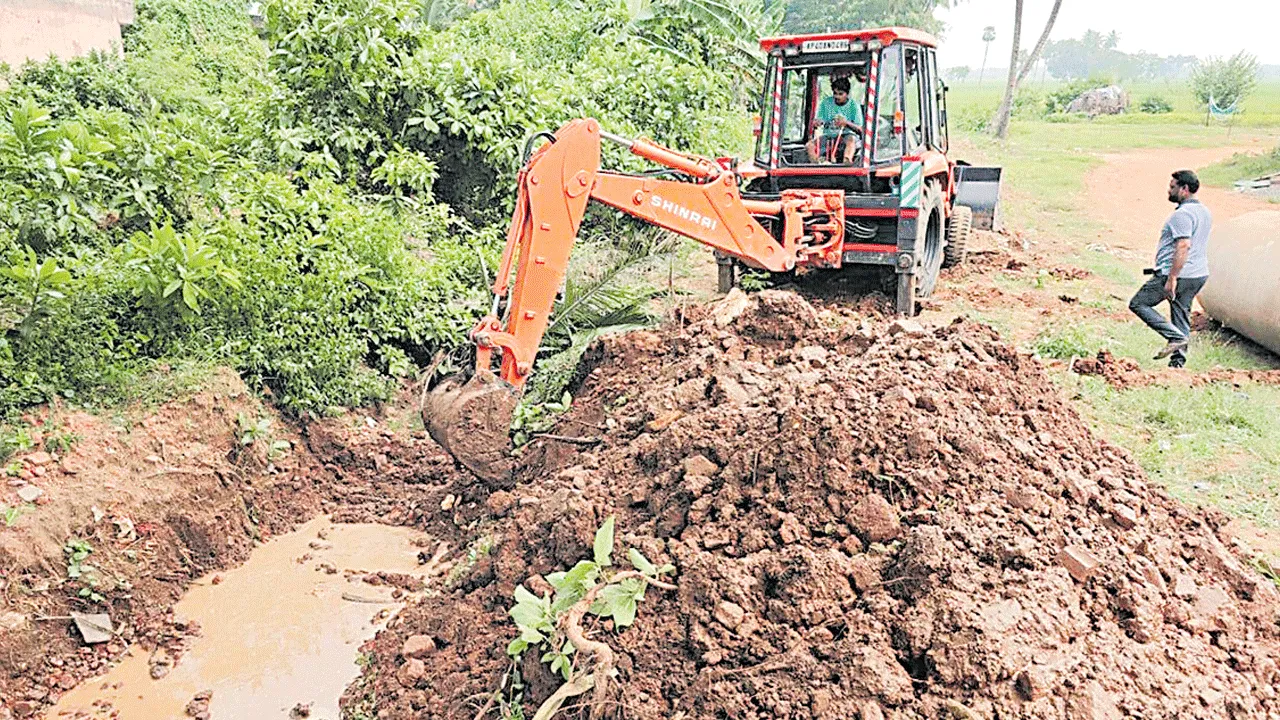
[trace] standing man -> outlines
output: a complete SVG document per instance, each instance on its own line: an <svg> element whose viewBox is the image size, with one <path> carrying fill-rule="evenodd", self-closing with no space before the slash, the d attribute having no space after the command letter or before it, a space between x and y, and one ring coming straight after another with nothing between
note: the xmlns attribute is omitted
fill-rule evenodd
<svg viewBox="0 0 1280 720"><path fill-rule="evenodd" d="M1193 300L1203 287L1209 275L1207 251L1212 222L1210 212L1196 197L1200 184L1195 172L1188 170L1181 170L1172 174L1167 198L1178 207L1163 226L1153 269L1146 271L1153 275L1131 299L1128 307L1150 327L1166 339L1167 344L1155 355L1155 359L1169 358L1170 367L1180 368L1185 365L1190 332L1190 313ZM1170 323L1154 307L1167 300L1170 304Z"/></svg>

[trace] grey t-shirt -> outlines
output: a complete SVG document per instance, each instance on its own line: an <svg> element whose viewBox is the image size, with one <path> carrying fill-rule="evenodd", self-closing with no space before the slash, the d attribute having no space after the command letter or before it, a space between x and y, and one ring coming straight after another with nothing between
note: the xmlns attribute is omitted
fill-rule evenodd
<svg viewBox="0 0 1280 720"><path fill-rule="evenodd" d="M1209 276L1207 250L1212 222L1212 218L1208 209L1196 199L1192 198L1180 204L1164 225L1156 254L1155 267L1158 274L1166 275L1170 272L1174 259L1177 239L1190 238L1190 247L1186 261L1180 274L1182 278L1200 278Z"/></svg>

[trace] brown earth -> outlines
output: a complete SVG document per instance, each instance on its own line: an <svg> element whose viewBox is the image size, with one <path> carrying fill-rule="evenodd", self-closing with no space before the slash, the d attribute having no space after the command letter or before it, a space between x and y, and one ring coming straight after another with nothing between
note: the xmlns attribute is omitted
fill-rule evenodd
<svg viewBox="0 0 1280 720"><path fill-rule="evenodd" d="M1155 152L1149 150L1103 156L1106 164L1087 175L1085 202L1089 215L1104 222L1106 227L1098 236L1098 241L1124 252L1133 253L1136 263L1148 262L1153 255L1161 227L1172 211L1166 192L1171 173L1180 169L1197 169L1224 160L1239 152L1260 153L1271 149L1264 138L1256 138L1252 145L1195 149L1166 148ZM1274 208L1266 199L1214 187L1203 186L1199 194L1200 198L1210 209L1216 221L1221 222L1249 212Z"/></svg>
<svg viewBox="0 0 1280 720"><path fill-rule="evenodd" d="M674 563L676 591L649 589L634 626L618 634L607 621L587 629L617 652L618 682L602 709L605 716L641 718L967 718L1270 717L1279 712L1280 598L1274 586L1244 564L1219 512L1188 509L1148 482L1124 451L1096 438L1050 383L1038 361L1010 350L989 329L962 321L931 330L867 312L815 307L792 294L768 290L747 303L735 295L709 310L694 310L664 329L608 339L595 347L560 434L599 437L600 444L534 443L519 458L517 488L488 493L477 484L462 492L466 508L483 500L483 511L453 514L462 539L477 538L474 565L452 592L411 607L365 648L371 664L346 699L346 707L389 719L498 717L503 700L478 713L512 666L504 650L515 629L505 614L517 583L541 593L547 575L591 556L592 534L608 515L617 516L620 550L635 546L656 563ZM522 661L524 718L559 685L530 650ZM405 657L405 642L426 634L435 648L425 664ZM586 717L588 708L570 703L563 716Z"/></svg>
<svg viewBox="0 0 1280 720"><path fill-rule="evenodd" d="M133 643L179 658L189 628L175 621L170 608L195 579L242 562L257 543L326 511L339 521L376 521L411 525L427 506L437 511L454 474L451 461L422 432L392 431L403 420L372 409L296 429L262 404L231 371L222 370L193 395L155 408L126 410L114 418L47 410L32 423L39 441L65 437L71 446L61 452L34 451L15 458L31 482L12 477L0 493L0 505L24 507L10 528L0 527L0 719L30 716L84 679L104 672ZM67 617L72 612L109 612L117 637L88 647ZM74 539L86 541L93 551L81 564L94 568L77 578L69 578L67 544ZM262 440L242 446L241 415L252 424L263 418L273 421ZM33 505L20 503L19 484L42 491ZM80 595L85 587L103 596L101 603ZM269 451L272 442L288 441L290 447Z"/></svg>

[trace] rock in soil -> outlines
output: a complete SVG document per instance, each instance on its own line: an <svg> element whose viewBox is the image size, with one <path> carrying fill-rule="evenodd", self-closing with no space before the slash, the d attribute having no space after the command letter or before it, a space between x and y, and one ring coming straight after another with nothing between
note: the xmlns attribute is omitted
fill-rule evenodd
<svg viewBox="0 0 1280 720"><path fill-rule="evenodd" d="M534 442L515 460L516 504L504 496L486 516L484 488L454 489L478 508L476 531L451 539L463 546L487 548L458 572L451 591L420 599L365 647L371 662L346 699L348 708L374 697L379 719L472 718L511 667L506 648L517 632L507 613L515 586L591 558L593 533L608 516L616 516L615 564L634 546L655 564L675 564L674 592L648 588L631 628L594 624L593 636L616 652L617 681L603 715L644 720L997 717L1046 718L1259 718L1280 716L1280 603L1275 586L1255 578L1217 531L1225 523L1208 512L1187 508L1150 484L1126 452L1096 437L1049 380L1037 360L1014 351L987 327L964 321L935 328L843 308L825 308L786 292L768 291L685 313L678 325L606 338L589 348L560 434L585 426L613 428L595 447ZM530 649L520 664L526 718L561 685ZM724 402L719 377L748 390L750 402ZM410 656L417 635L433 638L429 664ZM576 704L563 717L585 719L590 709Z"/></svg>

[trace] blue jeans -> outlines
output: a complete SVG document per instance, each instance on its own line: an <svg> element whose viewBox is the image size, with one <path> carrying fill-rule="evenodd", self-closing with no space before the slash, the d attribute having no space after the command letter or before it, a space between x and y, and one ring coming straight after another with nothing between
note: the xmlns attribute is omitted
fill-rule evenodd
<svg viewBox="0 0 1280 720"><path fill-rule="evenodd" d="M1188 341L1190 333L1190 313L1193 300L1203 287L1208 278L1178 278L1175 297L1170 299L1165 291L1166 275L1157 273L1142 286L1130 301L1129 308L1150 327L1170 342ZM1170 356L1170 365L1174 367L1184 366L1186 359L1185 353L1179 351ZM1170 321L1166 320L1154 307L1167 300L1170 300Z"/></svg>

